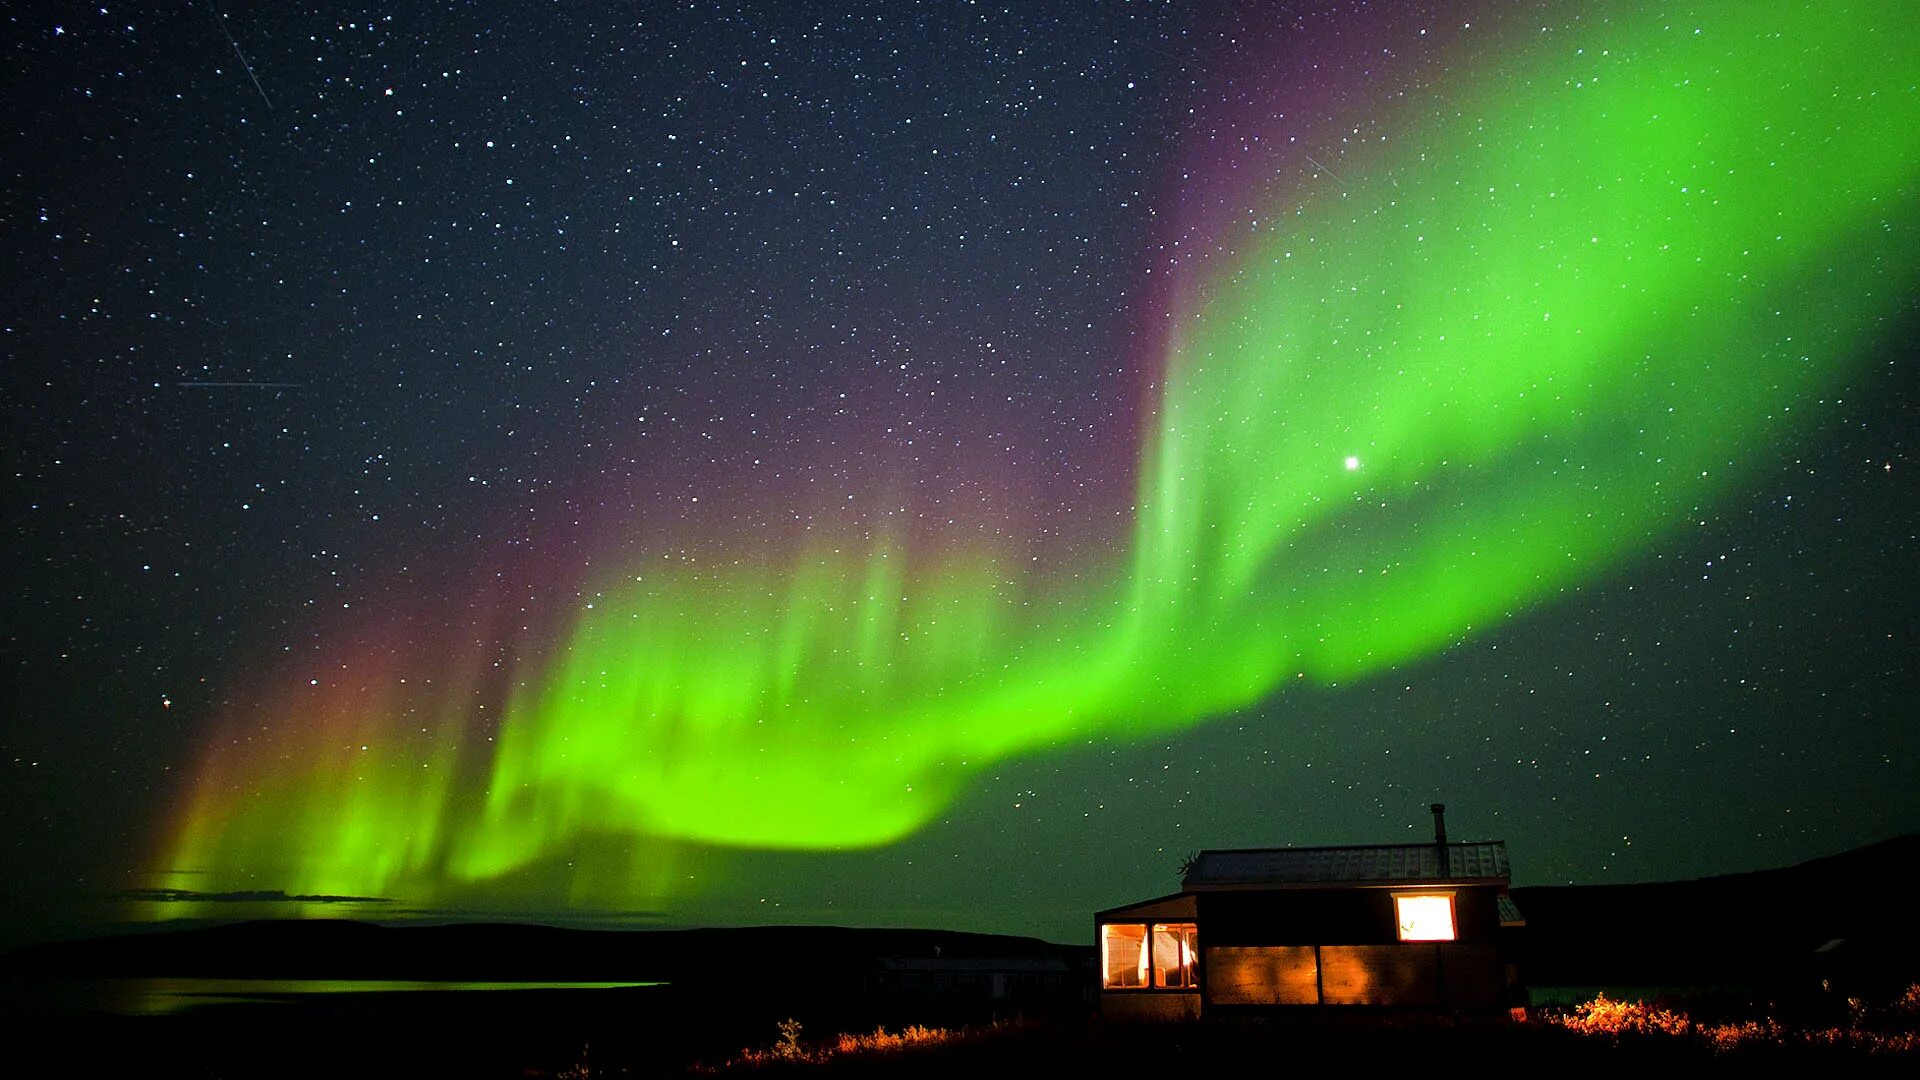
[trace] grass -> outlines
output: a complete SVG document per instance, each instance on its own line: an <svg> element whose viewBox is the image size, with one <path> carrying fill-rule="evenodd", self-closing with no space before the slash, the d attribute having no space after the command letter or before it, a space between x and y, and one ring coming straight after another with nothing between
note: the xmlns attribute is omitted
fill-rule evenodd
<svg viewBox="0 0 1920 1080"><path fill-rule="evenodd" d="M1640 1002L1611 1000L1603 994L1563 1012L1549 1011L1536 1020L1580 1035L1614 1040L1663 1039L1697 1043L1717 1053L1768 1048L1834 1048L1871 1054L1910 1054L1920 1050L1920 983L1914 983L1890 1003L1872 1004L1860 998L1846 998L1847 1018L1843 1024L1794 1024L1768 1015L1707 1021L1694 1020L1683 1008Z"/></svg>
<svg viewBox="0 0 1920 1080"><path fill-rule="evenodd" d="M951 1043L969 1034L977 1038L981 1033L962 1029L909 1025L894 1033L878 1026L872 1033L840 1033L823 1042L809 1044L804 1041L802 1024L790 1018L779 1022L777 1040L766 1050L744 1049L735 1057L715 1067L695 1066L695 1072L710 1073L779 1065L822 1065L837 1059L862 1056L899 1054L904 1052L930 1049Z"/></svg>
<svg viewBox="0 0 1920 1080"><path fill-rule="evenodd" d="M1190 1075L1251 1066L1426 1067L1435 1061L1499 1060L1511 1067L1687 1068L1698 1071L1745 1071L1755 1065L1858 1068L1876 1062L1906 1072L1920 1053L1920 983L1892 1000L1875 1004L1851 998L1837 1023L1784 1019L1758 1007L1733 1008L1721 1003L1645 1003L1597 997L1568 1008L1539 1009L1519 1020L1409 1013L1315 1013L1196 1023L1119 1025L1058 1019L966 1028L909 1027L808 1040L797 1021L784 1021L769 1048L745 1050L721 1065L695 1068L701 1075L746 1070L828 1075L993 1076L999 1079L1080 1075Z"/></svg>

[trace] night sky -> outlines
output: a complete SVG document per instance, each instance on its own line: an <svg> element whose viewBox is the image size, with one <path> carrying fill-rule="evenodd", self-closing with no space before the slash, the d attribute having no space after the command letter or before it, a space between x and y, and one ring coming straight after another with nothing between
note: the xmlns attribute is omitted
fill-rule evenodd
<svg viewBox="0 0 1920 1080"><path fill-rule="evenodd" d="M1092 910L1175 890L1180 861L1197 848L1424 839L1429 801L1447 801L1454 837L1507 839L1519 883L1649 881L1786 864L1920 828L1915 440L1920 434L1920 60L1902 3L1730 4L1274 4L418 5L388 8L30 5L5 16L0 128L0 379L7 535L0 850L9 937L124 919L306 913L482 913L621 925L776 922L943 926L1084 939ZM388 897L382 907L111 900L157 889Z"/></svg>

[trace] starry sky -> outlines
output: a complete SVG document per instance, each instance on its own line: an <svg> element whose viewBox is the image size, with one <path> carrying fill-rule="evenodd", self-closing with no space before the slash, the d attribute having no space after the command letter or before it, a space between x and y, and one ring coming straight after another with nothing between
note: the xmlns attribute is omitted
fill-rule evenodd
<svg viewBox="0 0 1920 1080"><path fill-rule="evenodd" d="M112 900L127 889L386 897L377 911L506 915L622 925L819 921L1086 936L1092 910L1176 889L1180 860L1201 847L1387 842L1428 836L1427 802L1445 800L1456 838L1506 838L1520 883L1649 881L1786 864L1920 828L1916 686L1915 330L1920 328L1920 60L1895 3L1619 4L1602 12L1487 0L1470 4L670 4L260 8L35 5L6 15L0 148L0 380L8 536L0 843L10 937L117 920L356 911L353 905Z"/></svg>

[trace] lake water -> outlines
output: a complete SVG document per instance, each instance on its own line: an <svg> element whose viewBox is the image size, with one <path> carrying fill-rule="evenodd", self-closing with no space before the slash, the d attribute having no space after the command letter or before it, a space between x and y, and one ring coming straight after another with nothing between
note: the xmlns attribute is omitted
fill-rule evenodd
<svg viewBox="0 0 1920 1080"><path fill-rule="evenodd" d="M254 1003L264 1005L308 1003L330 995L487 993L492 994L629 989L665 985L658 982L503 982L380 980L192 978L101 978L38 980L6 987L5 1004L24 1011L71 1013L100 1012L131 1016L172 1015L201 1006Z"/></svg>

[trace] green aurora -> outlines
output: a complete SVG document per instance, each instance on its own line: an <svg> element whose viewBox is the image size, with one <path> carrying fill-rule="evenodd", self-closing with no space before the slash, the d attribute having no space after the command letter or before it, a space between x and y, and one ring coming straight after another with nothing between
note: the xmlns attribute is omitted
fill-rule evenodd
<svg viewBox="0 0 1920 1080"><path fill-rule="evenodd" d="M164 884L402 897L427 903L509 892L565 859L569 902L614 905L673 897L682 844L827 850L887 844L922 828L994 760L1104 737L1145 738L1261 701L1295 680L1350 681L1436 652L1605 571L1744 488L1771 448L1800 434L1806 403L1834 390L1886 338L1915 278L1920 65L1903 4L1750 3L1623 9L1579 38L1526 35L1387 127L1394 138L1347 149L1334 175L1307 164L1228 253L1185 282L1138 466L1136 514L1123 556L1060 583L1003 552L931 552L894 537L829 544L795 558L764 555L723 576L626 571L593 581L594 604L499 686L488 725L469 720L487 681L487 647L356 669L352 682L280 692L207 752L158 865L204 872ZM452 636L480 643L502 634L479 625Z"/></svg>

